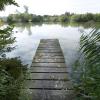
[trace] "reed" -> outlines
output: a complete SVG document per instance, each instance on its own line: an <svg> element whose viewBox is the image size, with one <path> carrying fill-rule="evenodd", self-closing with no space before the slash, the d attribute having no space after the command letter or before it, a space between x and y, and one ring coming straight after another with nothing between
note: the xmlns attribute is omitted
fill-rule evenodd
<svg viewBox="0 0 100 100"><path fill-rule="evenodd" d="M79 98L82 98L78 100L99 100L100 98L100 30L94 28L91 32L87 34L84 31L81 37L80 38L80 51L81 55L79 60L78 61L77 68L76 70L78 71L80 69L79 81L75 87L75 89L77 92Z"/></svg>

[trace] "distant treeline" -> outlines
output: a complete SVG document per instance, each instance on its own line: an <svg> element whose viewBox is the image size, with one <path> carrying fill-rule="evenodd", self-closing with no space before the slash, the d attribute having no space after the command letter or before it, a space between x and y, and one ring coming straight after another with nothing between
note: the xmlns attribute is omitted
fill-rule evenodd
<svg viewBox="0 0 100 100"><path fill-rule="evenodd" d="M52 16L50 15L42 15L44 16L32 14L25 13L21 13L19 14L10 14L7 18L7 22L68 22L70 20L70 16L72 15L66 15L64 14L59 16L57 15Z"/></svg>
<svg viewBox="0 0 100 100"><path fill-rule="evenodd" d="M89 21L100 22L100 13L95 14L89 13L85 13L87 14L73 14L75 15L71 16L71 20L77 22L88 22Z"/></svg>
<svg viewBox="0 0 100 100"><path fill-rule="evenodd" d="M77 14L66 12L65 14L59 15L52 15L54 16L48 15L42 15L44 16L32 14L26 13L11 14L7 17L7 21L8 23L15 22L70 22L68 21L75 22L88 22L89 21L100 22L100 14L99 13L97 14L88 13L84 14Z"/></svg>

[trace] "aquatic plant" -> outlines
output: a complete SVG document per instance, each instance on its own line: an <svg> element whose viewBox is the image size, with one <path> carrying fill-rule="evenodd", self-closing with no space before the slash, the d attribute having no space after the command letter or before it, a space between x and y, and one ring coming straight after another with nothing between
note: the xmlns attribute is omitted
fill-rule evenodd
<svg viewBox="0 0 100 100"><path fill-rule="evenodd" d="M80 50L81 54L80 59L77 60L77 68L75 69L77 74L79 74L78 77L79 80L78 81L76 85L75 84L75 89L77 92L79 100L99 100L100 98L100 30L94 28L89 34L87 34L84 32L80 38Z"/></svg>

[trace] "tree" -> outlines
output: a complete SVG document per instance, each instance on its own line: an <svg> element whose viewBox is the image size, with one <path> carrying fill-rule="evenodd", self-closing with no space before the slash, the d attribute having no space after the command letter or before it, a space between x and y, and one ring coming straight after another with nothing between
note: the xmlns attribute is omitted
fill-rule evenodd
<svg viewBox="0 0 100 100"><path fill-rule="evenodd" d="M63 15L62 17L61 15L61 22L68 22L69 20L68 16Z"/></svg>
<svg viewBox="0 0 100 100"><path fill-rule="evenodd" d="M94 21L96 22L100 22L100 14L95 14L93 18Z"/></svg>
<svg viewBox="0 0 100 100"><path fill-rule="evenodd" d="M70 16L70 12L65 12L66 17L67 16Z"/></svg>
<svg viewBox="0 0 100 100"><path fill-rule="evenodd" d="M14 1L16 0L0 0L0 10L4 10L4 9L6 5L14 5L18 6L18 4Z"/></svg>
<svg viewBox="0 0 100 100"><path fill-rule="evenodd" d="M0 100L19 100L20 93L22 85L22 81L23 82L26 65L23 65L20 59L16 57L17 58L6 58L5 52L9 52L14 48L9 44L12 44L15 40L15 39L12 35L12 33L13 27L9 26L8 27L2 30L0 30ZM12 4L17 5L14 0L0 0L0 10L3 10L5 7L5 5L9 5Z"/></svg>
<svg viewBox="0 0 100 100"><path fill-rule="evenodd" d="M25 10L25 13L28 13L28 6L25 5L23 6Z"/></svg>
<svg viewBox="0 0 100 100"><path fill-rule="evenodd" d="M12 31L13 27L8 27L2 30L0 30L0 56L6 55L3 53L8 52L10 52L13 48L14 47L10 47L10 43L11 45L15 40L15 38L12 38Z"/></svg>

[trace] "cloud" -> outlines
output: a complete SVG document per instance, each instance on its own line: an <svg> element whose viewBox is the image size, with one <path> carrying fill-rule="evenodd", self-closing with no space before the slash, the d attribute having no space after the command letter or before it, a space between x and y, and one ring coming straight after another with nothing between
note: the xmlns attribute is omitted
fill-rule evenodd
<svg viewBox="0 0 100 100"><path fill-rule="evenodd" d="M93 1L95 0L86 0L88 1L82 0L23 0L25 1L21 0L16 0L17 3L18 1L18 3L20 7L20 8L14 6L10 6L6 7L6 11L1 13L0 12L0 16L7 15L10 13L14 13L16 10L17 9L21 12L23 12L24 11L23 6L26 5L30 8L29 9L30 13L38 14L42 15L47 14L51 15L49 14L61 14L67 11L71 12L82 13L88 12L92 12L96 13L94 12L99 12L100 6L99 7L100 1L98 0Z"/></svg>

